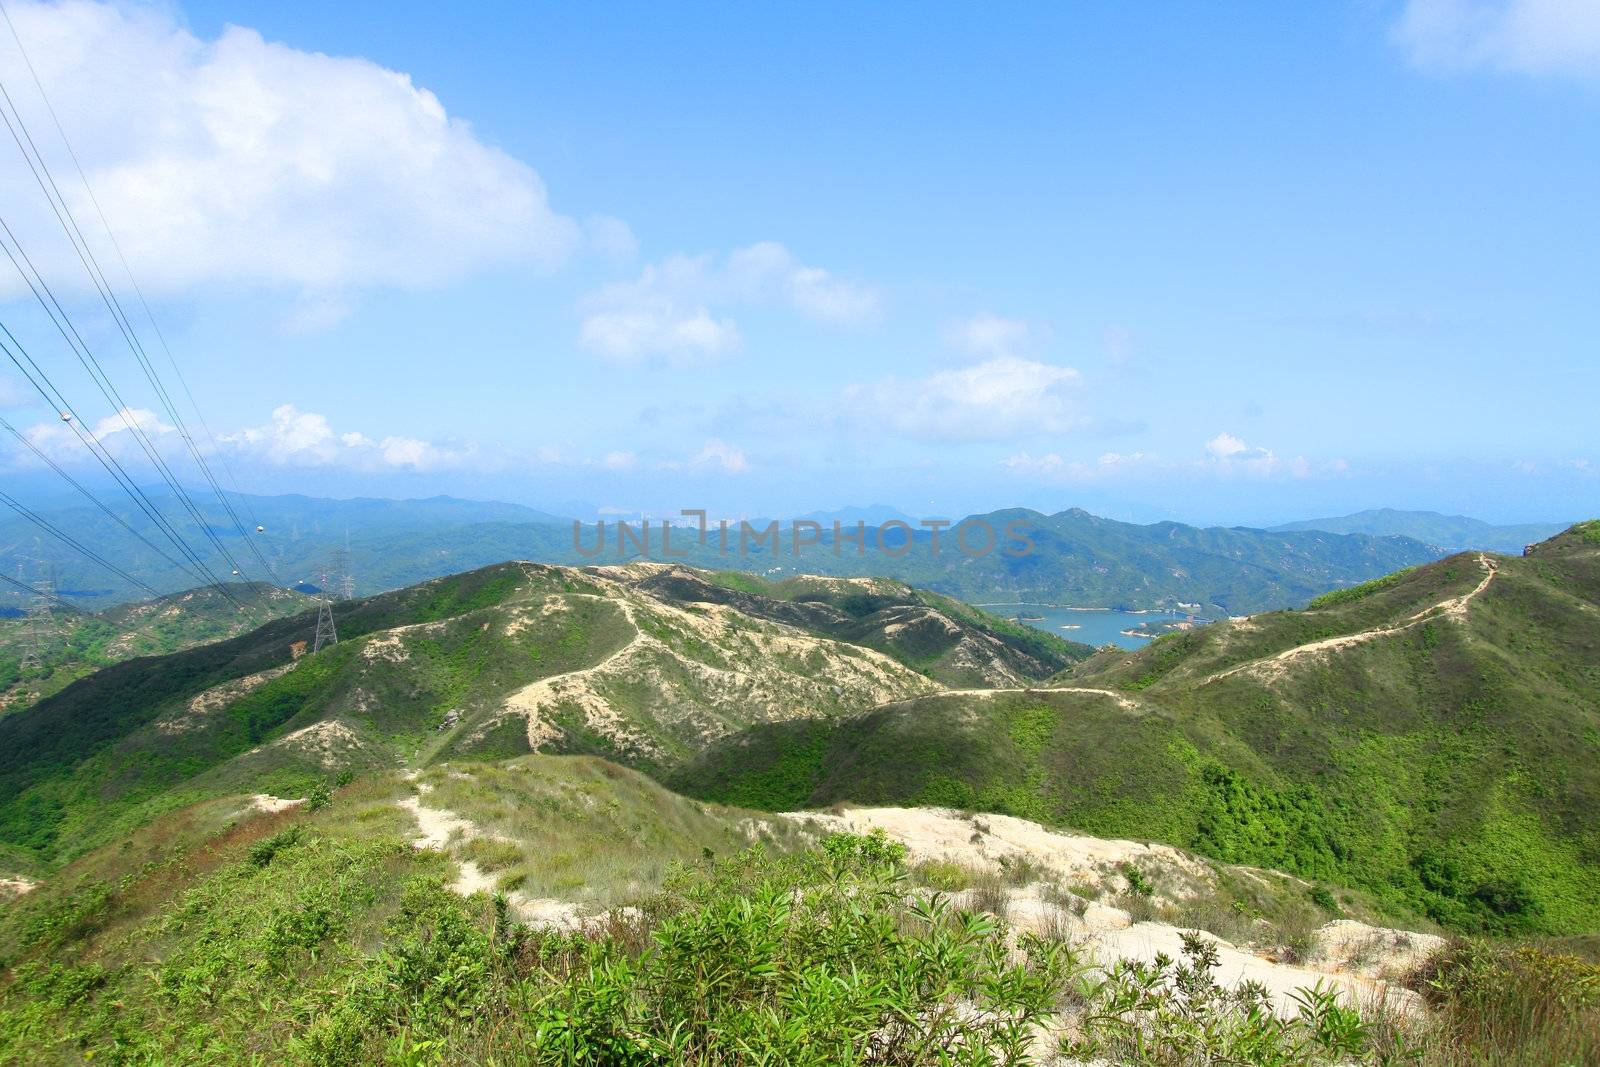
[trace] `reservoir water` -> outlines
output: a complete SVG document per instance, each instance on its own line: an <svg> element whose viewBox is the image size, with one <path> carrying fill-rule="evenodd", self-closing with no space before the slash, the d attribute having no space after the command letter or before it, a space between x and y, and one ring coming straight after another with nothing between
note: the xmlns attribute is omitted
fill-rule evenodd
<svg viewBox="0 0 1600 1067"><path fill-rule="evenodd" d="M1022 618L1020 622L1067 639L1093 645L1115 644L1125 648L1137 648L1147 644L1149 639L1125 635L1120 631L1134 628L1145 622L1186 617L1157 612L1139 613L1100 609L1074 609L1035 604L981 604L984 610L1007 619L1016 619L1020 616L1039 616L1043 618Z"/></svg>

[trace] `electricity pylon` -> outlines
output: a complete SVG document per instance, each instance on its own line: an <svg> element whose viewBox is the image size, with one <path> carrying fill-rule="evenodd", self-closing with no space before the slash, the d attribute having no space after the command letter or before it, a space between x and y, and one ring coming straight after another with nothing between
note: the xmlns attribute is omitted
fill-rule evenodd
<svg viewBox="0 0 1600 1067"><path fill-rule="evenodd" d="M49 642L54 638L56 631L51 609L53 583L40 561L40 575L32 585L37 592L29 599L25 623L24 650L18 666L24 670L41 670L44 665L44 658ZM18 582L23 580L23 564L18 564Z"/></svg>
<svg viewBox="0 0 1600 1067"><path fill-rule="evenodd" d="M323 648L337 643L337 633L333 615L331 594L324 592L319 608L313 647L313 652L318 652Z"/></svg>
<svg viewBox="0 0 1600 1067"><path fill-rule="evenodd" d="M337 643L337 634L332 605L336 599L349 599L353 596L354 578L349 572L348 551L342 547L336 547L331 554L329 564L320 577L319 583L320 591L317 624L313 644L313 652L320 651L323 647Z"/></svg>

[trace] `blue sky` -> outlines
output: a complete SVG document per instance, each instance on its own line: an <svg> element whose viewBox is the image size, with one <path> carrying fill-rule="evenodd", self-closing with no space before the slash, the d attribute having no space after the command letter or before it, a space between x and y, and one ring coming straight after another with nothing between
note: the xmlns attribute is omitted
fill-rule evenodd
<svg viewBox="0 0 1600 1067"><path fill-rule="evenodd" d="M917 514L1078 505L1123 518L1256 523L1381 506L1432 508L1496 519L1567 519L1600 512L1599 213L1600 9L1579 0L1441 0L1313 5L494 5L201 3L164 7L8 3L7 7L224 454L246 489L356 495L457 495L639 509L781 513L883 501ZM175 441L15 152L0 161L0 187L21 235L164 448ZM12 277L0 285L0 316L101 417L91 387ZM70 465L87 460L13 373L0 379L0 413ZM30 130L53 132L8 38L0 69ZM39 137L57 177L76 176L59 142ZM103 427L107 447L132 452L115 420ZM0 452L18 480L32 460Z"/></svg>

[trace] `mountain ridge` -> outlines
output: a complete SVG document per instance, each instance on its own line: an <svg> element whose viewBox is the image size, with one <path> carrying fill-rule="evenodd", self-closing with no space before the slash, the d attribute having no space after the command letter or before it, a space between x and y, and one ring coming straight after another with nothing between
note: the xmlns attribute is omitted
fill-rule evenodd
<svg viewBox="0 0 1600 1067"><path fill-rule="evenodd" d="M1582 888L1600 876L1600 832L1587 815L1600 806L1600 525L1587 522L1533 548L1525 558L1466 553L1327 596L1306 610L1267 613L1161 638L1134 652L1101 652L1037 687L921 695L825 723L803 719L749 729L714 744L670 779L680 791L754 806L790 808L839 802L931 804L1000 811L1095 833L1159 839L1232 862L1249 862L1369 888L1390 905L1462 929L1579 931L1600 927L1600 905Z"/></svg>
<svg viewBox="0 0 1600 1067"><path fill-rule="evenodd" d="M961 519L989 524L999 544L983 552L984 536L973 535L974 555L962 553L947 529L936 551L932 531L894 526L869 527L867 551L833 541L831 522L811 549L789 552L789 527L783 526L783 551L752 543L748 553L719 551L714 537L701 541L679 527L670 558L662 550L658 524L646 558L716 570L735 569L782 577L810 573L847 577L889 576L970 602L1036 602L1147 609L1179 601L1201 604L1210 617L1298 605L1321 593L1438 557L1443 552L1413 540L1310 532L1277 533L1244 527L1195 527L1169 522L1143 526L1096 517L1078 508L1050 514L1014 507ZM266 530L253 536L285 585L320 574L334 549L347 544L357 587L363 592L387 590L516 558L570 567L623 562L640 554L632 542L623 543L616 520L607 521L604 551L592 555L600 527L586 523L575 539L572 525L516 506L441 498L421 501L323 501L313 498L285 497L254 500ZM188 587L194 577L178 573L114 523L84 509L49 513L82 540L158 589ZM41 544L40 553L59 570L58 586L89 604L105 604L132 595L60 545ZM1006 555L1005 522L1029 522L1034 550L1022 558ZM242 553L237 533L219 518L212 518L213 533ZM34 531L0 520L0 538L31 538Z"/></svg>
<svg viewBox="0 0 1600 1067"><path fill-rule="evenodd" d="M760 718L842 713L952 683L1004 683L1048 677L1093 650L918 593L898 582L817 578L781 592L740 574L741 589L722 588L703 575L657 563L575 569L515 561L336 606L341 641L317 654L306 653L314 612L275 620L239 637L162 657L132 659L99 671L0 721L0 843L44 856L110 832L116 819L138 819L145 803L180 798L183 787L215 792L248 780L262 790L296 787L331 768L389 766L466 754L487 758L543 751L599 754L655 771L685 759L708 740Z"/></svg>

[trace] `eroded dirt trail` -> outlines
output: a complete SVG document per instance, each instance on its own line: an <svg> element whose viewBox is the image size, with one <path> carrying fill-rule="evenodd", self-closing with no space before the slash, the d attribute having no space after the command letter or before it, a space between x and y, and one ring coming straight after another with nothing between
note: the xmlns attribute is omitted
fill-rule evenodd
<svg viewBox="0 0 1600 1067"><path fill-rule="evenodd" d="M413 841L413 847L444 852L451 855L458 867L458 876L449 888L464 897L476 893L495 894L497 878L473 862L455 854L452 846L471 839L510 840L483 831L473 822L450 810L425 804L424 799L432 787L417 780L417 773L413 771L405 777L416 787L417 793L398 801L398 806L410 813L417 824L420 834ZM527 896L518 890L504 893L517 919L534 925L570 928L580 926L581 918L577 906L571 902Z"/></svg>
<svg viewBox="0 0 1600 1067"><path fill-rule="evenodd" d="M979 688L948 688L888 702L876 707L887 707L923 699L962 695L989 695L1035 693L1072 693L1105 697L1112 700L1125 711L1140 713L1149 712L1149 708L1127 694L1107 689L1087 687L1038 685L1025 687Z"/></svg>
<svg viewBox="0 0 1600 1067"><path fill-rule="evenodd" d="M1246 662L1208 676L1201 684L1206 685L1242 672L1259 672L1270 678L1277 677L1289 663L1301 658L1354 646L1384 637L1400 633L1413 627L1439 618L1461 618L1466 616L1470 602L1487 590L1497 574L1498 564L1481 552L1476 559L1485 572L1481 582L1467 593L1438 602L1410 616L1403 623L1313 641L1284 650L1273 655Z"/></svg>

